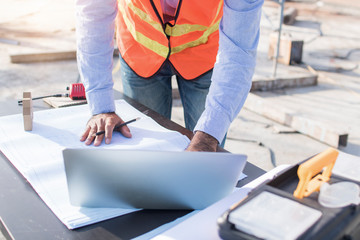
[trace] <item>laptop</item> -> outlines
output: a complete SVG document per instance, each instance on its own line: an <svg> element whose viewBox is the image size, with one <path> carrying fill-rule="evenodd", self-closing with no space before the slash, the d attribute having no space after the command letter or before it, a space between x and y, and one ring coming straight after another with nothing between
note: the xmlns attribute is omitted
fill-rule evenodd
<svg viewBox="0 0 360 240"><path fill-rule="evenodd" d="M108 149L64 149L63 156L70 200L72 205L84 207L106 207L152 209L203 209L232 193L244 168L246 161L246 155L228 153L198 152L182 152Z"/></svg>

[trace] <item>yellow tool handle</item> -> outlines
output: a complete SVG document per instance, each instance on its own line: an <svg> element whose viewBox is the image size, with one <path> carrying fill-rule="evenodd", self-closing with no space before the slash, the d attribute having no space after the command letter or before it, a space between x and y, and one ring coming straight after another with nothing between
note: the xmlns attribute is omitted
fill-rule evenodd
<svg viewBox="0 0 360 240"><path fill-rule="evenodd" d="M323 183L329 181L331 176L331 172L339 153L336 149L330 148L308 160L299 166L298 171L299 182L297 187L293 194L294 197L301 199L305 196L306 197L310 195L313 191L318 191ZM323 170L322 174L319 174L321 171ZM317 174L318 174L315 178L314 176Z"/></svg>

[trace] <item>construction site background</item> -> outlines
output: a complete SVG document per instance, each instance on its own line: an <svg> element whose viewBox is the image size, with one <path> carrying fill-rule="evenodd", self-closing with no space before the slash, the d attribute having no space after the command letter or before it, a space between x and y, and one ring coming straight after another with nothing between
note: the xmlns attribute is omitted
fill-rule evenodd
<svg viewBox="0 0 360 240"><path fill-rule="evenodd" d="M248 160L266 171L282 164L294 164L330 147L326 133L337 134L342 138L342 145L335 146L342 151L356 155L360 155L360 40L360 1L325 0L324 1L285 1L285 9L294 8L297 12L293 23L281 26L283 36L303 41L302 58L301 63L289 65L278 63L275 77L273 60L268 57L271 36L278 29L280 4L272 1L265 1L263 9L261 25L261 35L258 49L257 66L253 81L254 87L245 106L232 124L228 132L225 148L231 152L248 155ZM31 91L33 97L66 92L66 87L78 81L79 76L74 53L76 49L75 6L72 0L55 1L45 0L1 0L0 7L0 105L20 99L23 91ZM174 85L174 105L171 119L184 127L182 106ZM50 53L58 54L62 52L67 60L50 59L39 63L35 54ZM120 73L116 68L113 75L116 90L122 92ZM118 63L118 57L114 56L114 69ZM274 120L285 116L286 122ZM24 56L33 54L33 58Z"/></svg>

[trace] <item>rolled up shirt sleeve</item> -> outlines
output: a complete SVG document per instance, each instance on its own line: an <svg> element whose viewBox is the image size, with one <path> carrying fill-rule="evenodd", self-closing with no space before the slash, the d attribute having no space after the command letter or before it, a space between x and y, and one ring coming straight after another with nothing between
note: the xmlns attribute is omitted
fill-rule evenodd
<svg viewBox="0 0 360 240"><path fill-rule="evenodd" d="M254 72L256 61L256 54L260 31L259 29L263 0L224 0L223 17L220 24L219 29L220 36L219 41L219 48L215 65L213 70L212 81L206 101L205 109L193 131L202 131L216 138L220 143L223 139L231 123L240 111L250 90L252 78Z"/></svg>
<svg viewBox="0 0 360 240"><path fill-rule="evenodd" d="M115 108L113 92L112 70L113 62L114 41L115 21L117 10L117 0L76 0L76 24L77 46L77 56L78 68L82 82L85 87L87 100L92 114L95 115L101 113L114 112Z"/></svg>

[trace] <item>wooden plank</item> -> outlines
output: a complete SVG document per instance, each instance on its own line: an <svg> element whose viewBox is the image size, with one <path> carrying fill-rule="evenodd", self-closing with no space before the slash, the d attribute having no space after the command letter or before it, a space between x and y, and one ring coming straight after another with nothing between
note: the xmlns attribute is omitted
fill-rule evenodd
<svg viewBox="0 0 360 240"><path fill-rule="evenodd" d="M302 40L296 40L294 39L289 35L282 34L280 38L280 44L279 49L278 62L287 65L291 65L295 64L300 63L302 62L303 42ZM269 40L270 42L268 52L268 58L271 59L275 58L278 40L278 32L273 32L275 33L270 34Z"/></svg>
<svg viewBox="0 0 360 240"><path fill-rule="evenodd" d="M86 104L87 102L87 100L73 100L69 97L47 97L49 98L45 98L42 100L51 106L55 108L67 107L70 106Z"/></svg>
<svg viewBox="0 0 360 240"><path fill-rule="evenodd" d="M27 131L32 131L33 125L33 107L31 95L31 92L23 92L23 97L22 101L23 105L23 114L24 130Z"/></svg>
<svg viewBox="0 0 360 240"><path fill-rule="evenodd" d="M31 92L23 92L23 98L32 98Z"/></svg>
<svg viewBox="0 0 360 240"><path fill-rule="evenodd" d="M336 127L317 121L301 115L301 114L289 109L280 106L265 98L260 97L250 92L249 95L244 105L245 108L249 110L264 116L286 126L290 127L296 130L301 133L311 137L327 144L333 147L346 146L347 143L348 133L341 130L336 129Z"/></svg>
<svg viewBox="0 0 360 240"><path fill-rule="evenodd" d="M76 50L71 50L73 51L58 51L39 53L26 53L14 54L10 54L10 57L11 63L21 63L42 62L52 61L67 60L72 60L76 59Z"/></svg>
<svg viewBox="0 0 360 240"><path fill-rule="evenodd" d="M269 78L257 79L255 78L252 82L251 92L252 91L267 91L271 90L287 88L300 87L309 86L313 86L317 85L318 81L318 76L313 74L302 74L304 75L297 74L293 74L296 75L292 77L276 78Z"/></svg>
<svg viewBox="0 0 360 240"><path fill-rule="evenodd" d="M53 61L68 60L76 60L76 50L70 50L68 51L56 51L40 52L26 53L10 54L10 57L11 63L22 63L43 62ZM119 56L119 51L116 47L114 50L114 56Z"/></svg>

